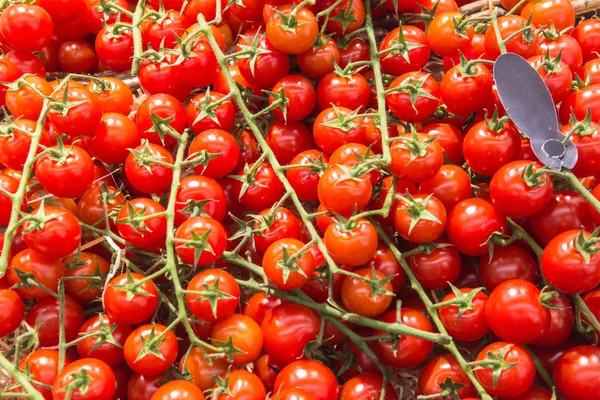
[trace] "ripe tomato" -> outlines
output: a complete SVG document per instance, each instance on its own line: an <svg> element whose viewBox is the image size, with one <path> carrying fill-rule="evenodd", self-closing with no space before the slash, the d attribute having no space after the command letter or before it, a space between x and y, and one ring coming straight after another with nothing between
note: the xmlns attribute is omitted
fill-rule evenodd
<svg viewBox="0 0 600 400"><path fill-rule="evenodd" d="M336 377L330 369L319 362L310 360L299 360L288 365L280 371L275 382L274 388L275 392L293 388L297 388L313 394L319 400L333 400L338 398L339 389Z"/></svg>
<svg viewBox="0 0 600 400"><path fill-rule="evenodd" d="M393 299L392 292L393 288L390 282L380 283L388 277L382 272L377 271L373 269L365 268L353 272L364 279L353 276L346 277L342 286L341 299L344 306L349 312L365 316L370 318L378 316L387 310ZM374 291L365 280L365 279L373 282L380 282L378 291Z"/></svg>
<svg viewBox="0 0 600 400"><path fill-rule="evenodd" d="M327 154L331 154L339 147L348 143L363 143L365 138L365 129L358 118L353 118L352 110L344 107L335 108L329 107L322 111L315 120L313 127L313 134L315 142L320 149Z"/></svg>
<svg viewBox="0 0 600 400"><path fill-rule="evenodd" d="M407 263L423 287L429 289L444 289L448 287L448 282L455 282L461 271L461 259L460 254L454 246L441 246L436 248L430 253L421 253L413 255L407 259ZM439 244L448 244L443 242Z"/></svg>
<svg viewBox="0 0 600 400"><path fill-rule="evenodd" d="M0 18L0 31L3 37L3 41L13 49L30 52L38 51L48 44L52 38L52 31L53 25L51 17L46 10L36 5L22 4L15 4L9 6L4 9Z"/></svg>
<svg viewBox="0 0 600 400"><path fill-rule="evenodd" d="M600 254L595 252L599 245L594 243L586 244L579 242L590 238L591 233L581 230L572 230L560 234L550 241L544 250L541 260L541 266L544 276L553 287L567 294L586 292L596 287L600 282Z"/></svg>
<svg viewBox="0 0 600 400"><path fill-rule="evenodd" d="M276 396L271 398L274 400L317 400L314 394L307 392L304 390L295 388L288 389L282 390L275 395Z"/></svg>
<svg viewBox="0 0 600 400"><path fill-rule="evenodd" d="M17 50L13 50L5 54L5 58L1 61L5 69L4 73L8 75L9 80L11 75L10 66L6 64L11 61L18 72L17 78L26 74L34 74L43 78L45 78L46 74L44 63L41 58L32 53ZM14 81L15 79L4 82Z"/></svg>
<svg viewBox="0 0 600 400"><path fill-rule="evenodd" d="M115 391L115 376L111 367L102 361L91 358L82 358L71 363L61 370L53 384L52 389L53 399L58 400L72 399L73 400L81 400L85 399L94 400L104 400L112 398Z"/></svg>
<svg viewBox="0 0 600 400"><path fill-rule="evenodd" d="M320 79L317 88L317 98L320 109L325 109L332 106L347 108L351 110L362 109L366 109L369 98L369 85L367 81L361 74L357 73L345 75L339 75L335 73L329 73Z"/></svg>
<svg viewBox="0 0 600 400"><path fill-rule="evenodd" d="M175 139L166 133L162 139L154 126L152 115L168 121L165 123L177 132L181 134L187 126L186 113L185 109L181 103L173 96L166 94L156 94L148 97L139 107L136 113L136 123L142 139L148 139L152 144L164 145L168 147L175 144Z"/></svg>
<svg viewBox="0 0 600 400"><path fill-rule="evenodd" d="M273 45L277 49L287 54L300 54L312 47L318 35L318 26L317 21L313 13L306 6L295 10L295 26L290 30L283 21L282 17L289 18L291 13L294 8L292 4L287 4L277 7L277 12L270 15L266 22L266 34L268 39Z"/></svg>
<svg viewBox="0 0 600 400"><path fill-rule="evenodd" d="M175 210L175 225L178 226L190 219L192 215L200 215L205 214L218 222L223 220L227 212L227 208L225 194L220 185L214 180L205 176L195 175L191 175L181 179L176 197Z"/></svg>
<svg viewBox="0 0 600 400"><path fill-rule="evenodd" d="M535 378L535 367L532 359L528 352L521 346L504 342L495 342L483 349L477 356L477 361L490 360L489 353L500 360L510 364L515 364L514 367L501 371L498 378L493 379L493 369L485 366L474 371L475 374L483 386L490 395L501 397L516 397L526 392L532 385Z"/></svg>
<svg viewBox="0 0 600 400"><path fill-rule="evenodd" d="M198 318L205 321L218 321L227 317L233 313L237 307L240 293L239 287L234 277L226 271L218 269L208 269L199 273L192 279L188 285L187 290L198 293L186 293L186 302L191 312Z"/></svg>
<svg viewBox="0 0 600 400"><path fill-rule="evenodd" d="M516 279L525 280L535 284L538 280L538 267L537 263L531 255L526 251L516 246L509 245L507 246L495 246L491 259L487 254L480 257L478 263L479 278L488 291L494 290L497 286L506 281Z"/></svg>
<svg viewBox="0 0 600 400"><path fill-rule="evenodd" d="M259 54L253 59L250 57L242 57L238 59L238 64L240 73L248 82L261 88L271 88L282 78L287 75L290 69L290 61L288 55L280 51L270 42L265 33L258 30L254 29L246 32L241 36L236 45L236 51L241 51L247 46L251 46L253 41L256 40L258 49L267 51L265 53Z"/></svg>
<svg viewBox="0 0 600 400"><path fill-rule="evenodd" d="M478 340L489 332L488 324L486 320L486 305L488 301L488 297L484 292L480 291L472 299L472 306L467 306L467 310L459 305L451 305L440 308L438 312L439 317L442 323L450 335L457 340L466 341L471 341ZM457 298L454 293L450 293L442 299L442 302L452 301ZM461 288L460 292L466 296L474 289L468 288Z"/></svg>
<svg viewBox="0 0 600 400"><path fill-rule="evenodd" d="M383 378L381 375L372 373L363 373L345 382L340 389L339 399L368 400L373 398L377 399L381 399L381 394L383 386ZM392 385L387 381L385 388L385 395L383 400L392 400L396 399L396 393Z"/></svg>
<svg viewBox="0 0 600 400"><path fill-rule="evenodd" d="M40 256L52 259L60 259L65 257L76 251L81 239L81 228L77 219L71 212L63 208L43 204L43 208L34 209L30 214L38 216L44 220L41 224L31 221L24 223L23 228L24 233L23 238L30 249L35 250Z"/></svg>
<svg viewBox="0 0 600 400"><path fill-rule="evenodd" d="M122 164L130 154L129 149L138 147L141 143L141 137L134 122L125 115L117 113L105 113L102 117L102 121L92 136L88 141L88 148L94 157L106 164Z"/></svg>
<svg viewBox="0 0 600 400"><path fill-rule="evenodd" d="M225 100L216 106L210 105L223 99L225 95L215 91L206 92L202 92L193 97L186 107L187 122L194 132L194 133L199 134L210 129L220 129L228 132L232 130L235 122L235 108L233 104L230 100Z"/></svg>
<svg viewBox="0 0 600 400"><path fill-rule="evenodd" d="M261 400L266 398L266 390L260 378L255 374L244 369L238 369L227 372L226 376L221 378L227 383L227 386L218 391L218 385L215 385L215 387L217 395L213 395L214 400L233 400L237 399L256 400Z"/></svg>
<svg viewBox="0 0 600 400"><path fill-rule="evenodd" d="M243 193L241 193L243 183L236 179L235 189L239 196L240 203L247 209L252 210L261 210L269 208L279 200L280 200L284 192L284 187L270 164L263 162L258 167L252 179L248 183L249 185ZM250 171L255 167L255 163L246 166L243 172ZM243 180L248 179L244 175Z"/></svg>
<svg viewBox="0 0 600 400"><path fill-rule="evenodd" d="M304 347L307 343L316 339L318 335L320 326L320 317L318 313L304 306L292 303L283 303L267 313L261 324L261 328L263 333L263 348L265 353L275 362L285 365L292 363L302 357L304 352Z"/></svg>
<svg viewBox="0 0 600 400"><path fill-rule="evenodd" d="M307 117L314 108L317 102L317 96L316 91L312 83L305 76L293 74L295 75L286 75L276 82L271 91L277 95L283 94L285 97L284 104L272 110L274 116L278 119L287 122L300 121ZM276 98L269 94L269 105L273 104Z"/></svg>
<svg viewBox="0 0 600 400"><path fill-rule="evenodd" d="M116 72L124 72L131 68L131 60L134 54L134 42L132 33L130 29L122 29L116 30L114 25L107 25L107 27L101 29L95 39L94 48L99 60L109 69Z"/></svg>
<svg viewBox="0 0 600 400"><path fill-rule="evenodd" d="M286 123L279 120L274 120L269 127L265 139L280 164L286 165L299 153L306 150L314 149L315 145L312 134L308 128L302 122L290 122Z"/></svg>
<svg viewBox="0 0 600 400"><path fill-rule="evenodd" d="M402 121L411 122L416 122L424 120L433 115L439 105L441 93L438 83L431 75L421 71L404 73L394 80L388 90L397 89L386 95L386 102L388 107L393 114Z"/></svg>
<svg viewBox="0 0 600 400"><path fill-rule="evenodd" d="M496 210L506 216L514 218L522 218L531 216L539 212L546 206L553 192L553 184L550 176L544 174L536 178L534 182L529 182L532 180L525 175L538 170L542 167L535 162L519 160L504 165L494 174L490 183L490 196ZM516 203L520 207L515 207Z"/></svg>
<svg viewBox="0 0 600 400"><path fill-rule="evenodd" d="M8 281L11 287L17 285L14 289L23 299L41 299L50 296L50 292L57 293L59 281L65 274L65 265L59 260L53 260L44 258L28 248L14 255L7 273ZM45 290L37 285L30 285L23 281L27 274L31 274L39 284L47 289Z"/></svg>
<svg viewBox="0 0 600 400"><path fill-rule="evenodd" d="M59 332L62 327L64 333L65 341L69 342L76 339L79 330L81 326L85 322L84 311L77 301L68 296L64 296L64 312L61 316L59 299L52 297L48 297L40 300L26 313L25 322L31 326L39 329L38 334L38 338L40 346L45 347L57 346L59 343Z"/></svg>
<svg viewBox="0 0 600 400"><path fill-rule="evenodd" d="M463 147L463 151L466 162L472 170L479 174L487 176L491 176L504 165L514 160L516 160L520 152L521 142L519 131L513 123L509 121L504 122L502 126L495 127L488 125L488 121L480 121L471 127L464 137Z"/></svg>
<svg viewBox="0 0 600 400"><path fill-rule="evenodd" d="M422 132L424 134L431 137L435 137L437 142L442 148L446 157L453 163L457 164L461 164L463 160L462 152L463 136L459 129L452 125L444 123L431 123L423 127Z"/></svg>
<svg viewBox="0 0 600 400"><path fill-rule="evenodd" d="M559 295L548 302L555 308L551 308L548 310L550 314L550 326L539 339L534 342L537 346L552 347L559 345L567 340L571 335L573 328L574 315L573 308L567 299L563 295Z"/></svg>
<svg viewBox="0 0 600 400"><path fill-rule="evenodd" d="M4 337L16 330L19 326L24 316L24 304L21 298L16 291L9 289L0 289L0 305L3 311L0 315L0 338Z"/></svg>
<svg viewBox="0 0 600 400"><path fill-rule="evenodd" d="M403 139L394 141L390 147L391 160L390 169L395 176L413 183L418 183L426 181L434 177L437 173L443 164L443 151L440 145L434 140L422 134L407 134L400 137Z"/></svg>
<svg viewBox="0 0 600 400"><path fill-rule="evenodd" d="M17 89L7 89L5 99L6 106L10 112L15 118L22 117L31 120L37 121L42 110L44 99L38 93L48 96L52 94L53 90L51 86L45 79L35 75L28 75L23 78L31 87L27 85L22 85Z"/></svg>
<svg viewBox="0 0 600 400"><path fill-rule="evenodd" d="M96 96L83 87L69 87L67 94L67 100L71 106L65 114L61 110L53 111L52 108L48 116L49 120L60 132L74 137L79 136L90 136L94 133L102 118L102 107L100 102ZM66 88L53 92L52 98L57 101L61 101L65 96Z"/></svg>
<svg viewBox="0 0 600 400"><path fill-rule="evenodd" d="M338 43L340 54L340 61L339 66L343 69L351 62L364 61L368 61L370 58L370 54L369 45L362 38L358 37L353 37L344 47L344 43Z"/></svg>
<svg viewBox="0 0 600 400"><path fill-rule="evenodd" d="M195 154L203 151L214 156L205 163L199 164L193 168L197 173L215 179L223 178L233 172L240 158L240 148L235 138L223 129L208 129L198 134L193 140L190 145L188 158L193 158L194 155L199 156L201 154Z"/></svg>
<svg viewBox="0 0 600 400"><path fill-rule="evenodd" d="M262 322L267 313L279 305L282 304L282 300L274 296L269 297L264 292L258 292L248 299L246 306L244 307L243 314L249 316L255 320L258 324L262 324Z"/></svg>
<svg viewBox="0 0 600 400"><path fill-rule="evenodd" d="M557 31L562 31L571 28L575 25L575 12L573 6L570 1L560 0L547 0L524 4L520 14L525 21L531 18L531 23L536 26L548 26L553 25Z"/></svg>
<svg viewBox="0 0 600 400"><path fill-rule="evenodd" d="M81 221L89 225L94 225L103 230L106 226L105 215L105 203L106 205L106 211L109 215L116 209L125 203L125 196L118 189L113 186L108 186L104 189L102 186L92 185L88 191L80 198L77 204L77 215ZM114 228L114 222L109 219L109 224ZM104 203L103 198L107 198Z"/></svg>
<svg viewBox="0 0 600 400"><path fill-rule="evenodd" d="M217 343L228 343L230 340L235 348L240 351L235 353L232 360L226 359L233 365L244 365L248 363L253 362L260 356L263 343L263 334L260 327L255 320L248 316L240 314L233 314L228 317L218 322L214 327L211 334L211 339Z"/></svg>
<svg viewBox="0 0 600 400"><path fill-rule="evenodd" d="M192 382L202 390L205 391L213 387L216 377L223 375L228 371L228 365L224 359L215 357L209 358L205 357L202 351L198 347L193 347L182 359L180 363L179 369L183 372L190 375Z"/></svg>
<svg viewBox="0 0 600 400"><path fill-rule="evenodd" d="M444 206L447 212L448 212L457 204L461 201L472 197L471 184L468 174L461 168L457 166L449 164L444 164L439 170L435 176L429 180L422 182L419 186L419 192L423 194L434 194L434 199L438 199Z"/></svg>
<svg viewBox="0 0 600 400"><path fill-rule="evenodd" d="M180 101L186 100L189 96L191 88L185 85L179 78L177 72L179 67L175 64L176 60L176 56L170 53L166 53L164 58L160 61L146 60L142 62L138 74L138 79L141 87L145 94L149 95L162 94L166 94L172 96Z"/></svg>
<svg viewBox="0 0 600 400"><path fill-rule="evenodd" d="M0 162L7 167L21 171L27 159L27 155L31 144L31 138L29 134L33 134L36 127L36 122L23 118L21 118L13 122L14 128L9 135L0 137ZM51 147L51 141L47 131L43 128L40 139L40 146Z"/></svg>
<svg viewBox="0 0 600 400"><path fill-rule="evenodd" d="M392 292L397 293L402 287L406 280L406 275L400 264L390 249L386 245L379 243L375 256L371 259L367 265L367 267L371 267L387 276L392 276L394 277L390 282L392 286Z"/></svg>
<svg viewBox="0 0 600 400"><path fill-rule="evenodd" d="M162 373L172 366L177 357L177 349L178 345L176 336L172 331L168 330L166 326L159 324L147 324L139 327L130 334L127 339L124 346L124 352L125 360L130 368L135 372L144 375L152 375ZM161 356L156 356L157 352Z"/></svg>
<svg viewBox="0 0 600 400"><path fill-rule="evenodd" d="M89 188L94 180L94 164L89 154L79 146L68 145L61 149L55 146L51 148L52 151L41 156L35 164L35 173L43 188L48 192L58 197L71 198L77 198L82 196Z"/></svg>
<svg viewBox="0 0 600 400"><path fill-rule="evenodd" d="M163 147L147 142L145 142L130 151L126 158L124 165L124 172L129 183L137 190L143 193L160 193L166 190L171 186L173 173L172 168L166 165L172 165L174 161L170 153Z"/></svg>
<svg viewBox="0 0 600 400"><path fill-rule="evenodd" d="M157 289L154 283L148 280L141 282L144 278L141 274L130 272L128 273L119 275L111 279L103 294L103 300L105 311L119 323L129 325L137 325L150 319L155 311L159 301Z"/></svg>
<svg viewBox="0 0 600 400"><path fill-rule="evenodd" d="M334 72L334 66L339 64L340 56L337 43L332 37L320 36L316 43L309 49L297 55L297 61L302 73L308 77L315 79L320 79L329 73Z"/></svg>
<svg viewBox="0 0 600 400"><path fill-rule="evenodd" d="M538 51L538 55L545 55L548 53L550 57L554 59L560 54L561 56L561 61L567 65L572 73L575 73L583 63L583 58L582 49L579 43L573 36L562 34L555 38L547 38L543 35L541 36ZM582 21L581 25L587 21ZM577 31L573 31L573 34Z"/></svg>
<svg viewBox="0 0 600 400"><path fill-rule="evenodd" d="M362 0L342 0L332 11L329 15L326 28L328 32L333 33L339 36L353 32L362 27L365 19L365 14L364 5ZM325 0L322 4L322 8L325 9L333 5L336 2L333 0Z"/></svg>
<svg viewBox="0 0 600 400"><path fill-rule="evenodd" d="M593 398L600 388L600 348L593 346L577 346L569 350L561 356L557 363L553 374L558 392L567 400L572 400L588 398Z"/></svg>
<svg viewBox="0 0 600 400"><path fill-rule="evenodd" d="M0 225L7 226L9 225L10 220L12 212L12 199L6 195L4 191L13 194L17 192L19 187L19 181L11 176L2 175L0 178L0 187L4 190L0 195ZM21 212L25 212L27 204L26 198L24 197L23 201L20 208L19 208Z"/></svg>
<svg viewBox="0 0 600 400"><path fill-rule="evenodd" d="M117 218L117 228L120 236L127 241L137 247L151 249L163 244L166 236L167 222L165 216L156 216L152 217L153 214L158 214L166 211L160 204L150 199L144 198L137 198L129 201L120 209Z"/></svg>
<svg viewBox="0 0 600 400"><path fill-rule="evenodd" d="M278 240L269 246L264 255L262 265L266 276L269 281L280 289L285 290L291 290L300 288L312 277L316 266L310 251L305 250L301 253L304 243L299 240L288 238L284 238Z"/></svg>
<svg viewBox="0 0 600 400"><path fill-rule="evenodd" d="M96 314L85 322L79 329L79 335L82 336L87 334L98 333L97 337L91 336L82 340L77 343L77 351L80 357L84 358L88 357L100 360L112 367L117 365L124 361L123 349L122 347L132 330L130 326L118 323L114 318L107 314ZM102 335L105 335L106 340L104 340Z"/></svg>
<svg viewBox="0 0 600 400"><path fill-rule="evenodd" d="M411 368L418 365L428 358L433 349L433 343L424 339L406 335L401 335L394 344L389 340L379 340L375 342L375 350L384 364L393 368ZM408 308L402 308L400 313L402 321L397 321L409 327L428 332L433 332L433 327L425 315L418 311ZM397 313L393 310L385 314L380 320L387 323L396 323ZM386 335L385 331L375 329L372 336Z"/></svg>
<svg viewBox="0 0 600 400"><path fill-rule="evenodd" d="M465 49L472 41L474 33L474 29L471 24L457 31L454 24L460 24L461 20L464 16L461 12L455 11L450 11L437 15L430 23L427 30L427 38L432 50L439 55L444 56L452 56Z"/></svg>
<svg viewBox="0 0 600 400"><path fill-rule="evenodd" d="M446 210L442 202L431 195L418 194L408 198L401 198L394 210L394 226L399 235L410 242L417 243L425 243L434 241L440 237L444 232L446 225Z"/></svg>
<svg viewBox="0 0 600 400"><path fill-rule="evenodd" d="M521 344L530 343L540 338L550 325L550 312L540 301L540 290L530 282L516 279L504 282L497 286L491 293L486 305L486 316L488 324L493 333L501 339L513 343Z"/></svg>
<svg viewBox="0 0 600 400"><path fill-rule="evenodd" d="M535 68L543 79L550 92L550 93L555 104L558 104L562 101L569 95L571 87L571 83L573 76L569 66L561 60L558 62L556 67L549 67L546 63L544 65L545 55L538 55L528 59L529 63Z"/></svg>
<svg viewBox="0 0 600 400"><path fill-rule="evenodd" d="M532 386L529 390L520 396L514 397L511 399L516 400L552 400L552 393L545 389L539 388L541 387Z"/></svg>
<svg viewBox="0 0 600 400"><path fill-rule="evenodd" d="M377 233L372 223L365 219L361 218L352 223L349 227L337 222L328 226L324 236L324 242L329 254L336 263L347 265L351 267L355 267L366 263L375 256L378 243Z"/></svg>
<svg viewBox="0 0 600 400"><path fill-rule="evenodd" d="M130 88L122 80L110 77L101 78L102 85L96 80L90 80L86 87L91 93L95 94L101 104L104 113L117 113L127 115L130 113L133 102L133 95ZM140 114L141 105L136 115Z"/></svg>
<svg viewBox="0 0 600 400"><path fill-rule="evenodd" d="M152 396L150 400L167 400L177 398L175 399L188 400L204 400L205 398L201 390L197 386L190 382L185 380L175 380L166 383L159 388Z"/></svg>
<svg viewBox="0 0 600 400"><path fill-rule="evenodd" d="M449 355L442 355L433 359L426 364L419 376L417 386L417 391L418 395L426 396L427 395L441 394L444 390L440 387L449 379L455 384L462 385L456 392L461 399L477 395L475 388L454 357ZM447 397L440 397L443 399L447 399Z"/></svg>
<svg viewBox="0 0 600 400"><path fill-rule="evenodd" d="M388 33L379 46L381 67L384 73L398 76L410 72L419 71L426 65L429 60L431 52L425 32L415 26L403 25L402 27L396 28ZM400 37L400 29L402 29L403 41Z"/></svg>
<svg viewBox="0 0 600 400"><path fill-rule="evenodd" d="M500 35L500 39L504 40L511 36L513 37L505 44L507 52L515 53L520 55L525 58L529 58L536 54L539 42L538 35L532 33L537 29L534 24L528 23L525 19L520 16L514 15L508 15L497 18ZM489 57L494 60L499 57L500 51L498 44L498 39L494 29L488 29L485 34L485 50ZM525 31L520 34L515 33L528 25L531 31Z"/></svg>
<svg viewBox="0 0 600 400"><path fill-rule="evenodd" d="M593 19L590 19L581 21L573 31L571 35L575 38L580 45L583 55L583 61L585 62L597 58L597 51L600 50L600 21Z"/></svg>
<svg viewBox="0 0 600 400"><path fill-rule="evenodd" d="M496 232L503 233L507 232L507 223L506 218L498 213L490 202L482 199L474 198L464 200L457 204L448 216L446 230L449 239L460 252L469 255L475 256L487 254L490 246L486 243L492 233Z"/></svg>
<svg viewBox="0 0 600 400"><path fill-rule="evenodd" d="M254 244L256 250L264 254L270 246L277 241L286 238L299 240L301 227L297 217L288 209L280 206L273 215L270 208L260 212L256 220L260 231L253 236Z"/></svg>
<svg viewBox="0 0 600 400"><path fill-rule="evenodd" d="M37 382L32 384L35 389L39 391L46 400L52 400L52 386L55 381L59 371L59 352L55 350L38 349L32 352L20 360L18 368L23 372L28 371L31 380ZM65 358L65 366L69 365L69 360ZM16 392L20 393L23 389L19 388Z"/></svg>

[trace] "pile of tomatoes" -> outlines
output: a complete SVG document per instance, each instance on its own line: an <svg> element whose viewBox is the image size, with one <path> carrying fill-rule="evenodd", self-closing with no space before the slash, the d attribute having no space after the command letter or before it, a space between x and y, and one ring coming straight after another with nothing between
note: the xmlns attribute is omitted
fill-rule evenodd
<svg viewBox="0 0 600 400"><path fill-rule="evenodd" d="M473 18L462 13L456 0L37 0L0 2L0 104L5 112L0 132L0 337L11 350L0 355L0 369L5 375L2 397L42 400L203 400L326 400L463 399L574 400L598 398L600 391L600 240L600 83L600 19L578 20L569 0L502 0L502 7ZM552 171L538 161L529 141L506 116L492 76L494 60L507 51L525 57L544 79L556 105L562 131L579 151L573 170ZM134 94L119 73L129 73L142 89Z"/></svg>

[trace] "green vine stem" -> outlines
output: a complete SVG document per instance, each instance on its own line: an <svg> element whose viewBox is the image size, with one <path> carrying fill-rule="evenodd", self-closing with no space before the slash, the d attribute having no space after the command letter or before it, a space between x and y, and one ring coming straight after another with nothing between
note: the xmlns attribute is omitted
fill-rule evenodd
<svg viewBox="0 0 600 400"><path fill-rule="evenodd" d="M132 36L134 43L134 53L131 72L132 75L136 75L139 70L141 63L141 56L143 52L143 46L141 30L141 25L143 21L145 0L138 0L133 16L132 21Z"/></svg>
<svg viewBox="0 0 600 400"><path fill-rule="evenodd" d="M9 360L0 352L0 368L4 369L13 378L19 383L26 393L19 393L19 397L23 398L27 397L33 400L44 400L44 397L33 386L26 375L21 371ZM0 398L4 398L4 394L1 394Z"/></svg>

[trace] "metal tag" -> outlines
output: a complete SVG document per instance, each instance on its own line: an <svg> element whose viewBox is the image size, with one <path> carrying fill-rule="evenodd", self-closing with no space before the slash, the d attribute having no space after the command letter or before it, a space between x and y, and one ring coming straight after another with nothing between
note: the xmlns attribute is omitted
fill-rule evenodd
<svg viewBox="0 0 600 400"><path fill-rule="evenodd" d="M529 137L533 151L540 161L550 168L558 171L563 167L570 169L574 166L577 160L577 150L571 141L563 143L565 137L559 130L556 108L553 102L549 91L542 78L535 69L521 56L511 53L507 53L500 56L496 61L494 67L494 75L500 99L509 117L522 132Z"/></svg>

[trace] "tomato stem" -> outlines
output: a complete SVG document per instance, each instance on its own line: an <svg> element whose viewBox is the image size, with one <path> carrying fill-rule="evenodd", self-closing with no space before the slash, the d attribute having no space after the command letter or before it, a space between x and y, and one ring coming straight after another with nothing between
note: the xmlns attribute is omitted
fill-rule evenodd
<svg viewBox="0 0 600 400"><path fill-rule="evenodd" d="M141 30L141 24L143 20L145 7L145 0L138 0L135 10L132 16L132 36L134 43L134 54L132 64L131 74L135 76L138 72L141 64L141 57L143 50L143 46Z"/></svg>

